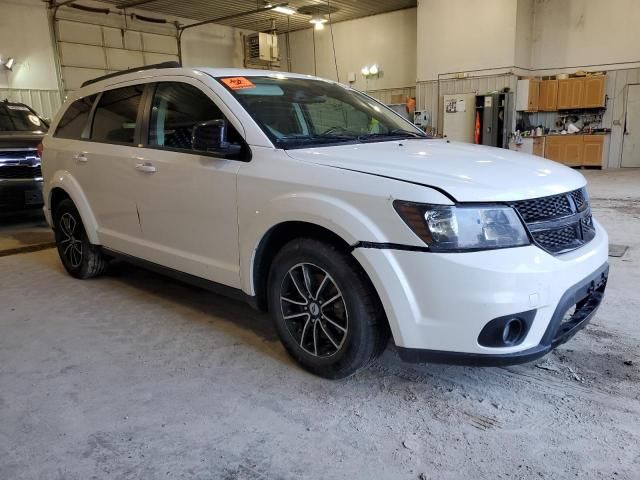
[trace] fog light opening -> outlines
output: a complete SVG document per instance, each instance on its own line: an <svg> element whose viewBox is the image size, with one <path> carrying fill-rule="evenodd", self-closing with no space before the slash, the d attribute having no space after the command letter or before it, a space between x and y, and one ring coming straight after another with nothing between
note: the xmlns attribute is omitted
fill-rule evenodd
<svg viewBox="0 0 640 480"><path fill-rule="evenodd" d="M516 344L520 339L524 329L524 326L522 320L518 318L512 318L506 322L502 332L502 338L503 342L506 346L510 346Z"/></svg>

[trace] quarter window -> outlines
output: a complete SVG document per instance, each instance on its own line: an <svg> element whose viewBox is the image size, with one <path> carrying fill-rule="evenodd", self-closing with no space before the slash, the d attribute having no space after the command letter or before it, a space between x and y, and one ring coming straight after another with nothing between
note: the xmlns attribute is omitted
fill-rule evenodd
<svg viewBox="0 0 640 480"><path fill-rule="evenodd" d="M174 82L163 82L158 84L154 95L150 119L148 144L152 146L191 151L204 151L193 146L193 134L195 126L218 120L226 119L221 111L210 98L197 88L189 84ZM241 140L236 130L230 124L228 128L227 140L231 143L239 144Z"/></svg>
<svg viewBox="0 0 640 480"><path fill-rule="evenodd" d="M144 89L144 85L137 85L104 91L99 101L94 118L91 139L109 143L118 143L133 144L134 142L136 123L140 101Z"/></svg>
<svg viewBox="0 0 640 480"><path fill-rule="evenodd" d="M90 112L97 95L95 94L75 101L70 105L59 122L54 136L69 139L81 139L88 120Z"/></svg>

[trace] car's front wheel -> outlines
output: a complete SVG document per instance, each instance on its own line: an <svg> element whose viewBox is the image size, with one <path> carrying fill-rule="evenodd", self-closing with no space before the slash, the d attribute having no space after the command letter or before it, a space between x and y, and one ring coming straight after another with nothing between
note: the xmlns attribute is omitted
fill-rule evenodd
<svg viewBox="0 0 640 480"><path fill-rule="evenodd" d="M94 277L103 273L107 266L108 260L98 247L90 243L80 216L73 202L69 199L65 199L57 206L54 215L54 229L57 248L60 258L67 272L76 278L83 279Z"/></svg>
<svg viewBox="0 0 640 480"><path fill-rule="evenodd" d="M303 238L294 240L283 247L274 259L270 272L268 284L269 309L282 342L291 356L309 371L323 377L336 379L349 376L375 359L384 348L388 339L386 321L375 292L364 274L351 256L333 245L315 240Z"/></svg>

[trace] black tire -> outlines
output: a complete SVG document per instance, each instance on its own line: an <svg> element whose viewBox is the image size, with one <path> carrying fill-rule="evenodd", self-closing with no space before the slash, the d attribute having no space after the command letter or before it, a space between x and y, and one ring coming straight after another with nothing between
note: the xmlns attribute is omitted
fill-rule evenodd
<svg viewBox="0 0 640 480"><path fill-rule="evenodd" d="M73 202L69 198L60 202L54 213L54 230L57 249L62 263L69 274L78 279L88 279L102 274L107 269L108 259L101 251L99 247L90 243L80 216Z"/></svg>
<svg viewBox="0 0 640 480"><path fill-rule="evenodd" d="M381 304L370 282L354 258L336 246L309 238L300 238L287 243L277 254L270 269L267 289L269 309L280 338L288 353L307 370L324 378L335 379L348 377L372 362L385 349L389 336L389 331ZM323 298L329 297L333 298L339 295L338 300L328 299L322 306ZM326 318L334 317L330 323Z"/></svg>

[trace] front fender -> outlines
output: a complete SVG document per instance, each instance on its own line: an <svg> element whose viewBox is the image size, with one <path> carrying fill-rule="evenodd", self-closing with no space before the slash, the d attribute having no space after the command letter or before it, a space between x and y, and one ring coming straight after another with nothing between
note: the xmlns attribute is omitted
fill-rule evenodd
<svg viewBox="0 0 640 480"><path fill-rule="evenodd" d="M255 295L255 289L253 283L255 256L260 243L267 233L275 226L290 221L310 223L327 229L342 238L347 244L352 245L363 239L382 242L389 241L384 233L372 219L361 209L338 198L318 193L309 193L305 192L284 194L275 198L258 210L240 216L240 247L241 281L243 290L250 295Z"/></svg>
<svg viewBox="0 0 640 480"><path fill-rule="evenodd" d="M91 210L89 204L83 191L79 184L71 174L66 170L58 170L51 176L44 186L45 207L48 211L47 217L52 218L51 205L52 195L53 189L60 188L70 197L79 213L89 240L93 244L99 245L100 243L97 231L98 226L95 216Z"/></svg>

